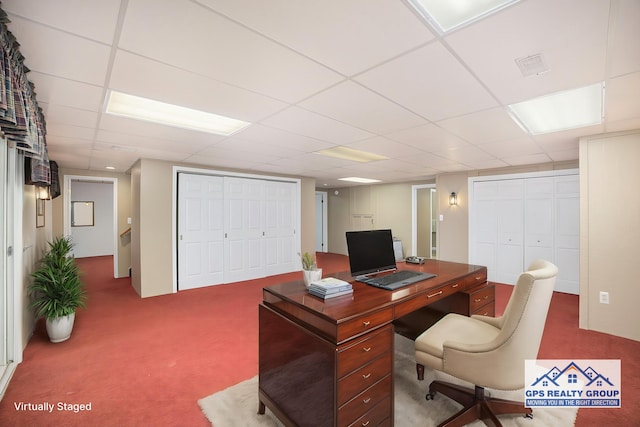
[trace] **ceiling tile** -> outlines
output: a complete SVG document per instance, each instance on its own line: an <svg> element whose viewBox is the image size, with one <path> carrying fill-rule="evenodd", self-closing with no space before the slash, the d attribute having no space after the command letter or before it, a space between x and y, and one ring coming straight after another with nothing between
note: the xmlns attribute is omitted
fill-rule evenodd
<svg viewBox="0 0 640 427"><path fill-rule="evenodd" d="M615 18L615 22L611 36L611 51L609 54L611 66L611 76L621 76L628 73L640 70L640 50L638 47L638 40L640 40L640 5L640 1L611 1L611 7Z"/></svg>
<svg viewBox="0 0 640 427"><path fill-rule="evenodd" d="M481 146L483 150L496 157L504 160L508 158L520 155L527 155L538 154L542 152L542 149L533 141L529 138L521 138L517 139L497 142L488 143Z"/></svg>
<svg viewBox="0 0 640 427"><path fill-rule="evenodd" d="M526 134L514 121L503 108L496 108L488 110L482 111L437 122L437 125L462 138L474 144L481 144L491 142L522 137Z"/></svg>
<svg viewBox="0 0 640 427"><path fill-rule="evenodd" d="M422 150L431 152L445 149L470 145L460 138L433 124L426 124L426 125L405 129L401 131L393 132L385 135L387 138L413 146Z"/></svg>
<svg viewBox="0 0 640 427"><path fill-rule="evenodd" d="M345 75L353 75L433 39L433 33L406 7L398 7L398 2L387 0L314 1L310 0L298 1L280 0L261 2L250 0L222 1L214 0L196 0L199 2L303 54L312 58Z"/></svg>
<svg viewBox="0 0 640 427"><path fill-rule="evenodd" d="M97 85L103 85L106 77L110 51L110 47L106 45L28 21L12 15L9 29L19 41L21 53L25 56L25 62L31 70L72 80Z"/></svg>
<svg viewBox="0 0 640 427"><path fill-rule="evenodd" d="M340 121L354 125L368 131L381 134L425 124L426 120L396 104L351 81L345 81L310 98L298 105L304 108Z"/></svg>
<svg viewBox="0 0 640 427"><path fill-rule="evenodd" d="M267 119L262 121L263 124L313 138L324 140L337 144L343 144L356 141L374 136L373 134L330 118L296 107L291 107Z"/></svg>
<svg viewBox="0 0 640 427"><path fill-rule="evenodd" d="M56 125L67 125L79 127L95 128L98 118L98 113L91 111L83 110L59 105L43 104L45 103L39 105L43 110L47 124Z"/></svg>
<svg viewBox="0 0 640 427"><path fill-rule="evenodd" d="M202 6L186 0L159 1L155 0L138 0L129 4L120 39L120 47L125 50L199 74L285 101L295 102L342 80L341 76L318 63L217 14Z"/></svg>
<svg viewBox="0 0 640 427"><path fill-rule="evenodd" d="M354 143L346 144L349 148L373 153L384 156L389 158L403 156L410 156L423 153L424 151L410 145L401 143L382 137L374 137L372 138L360 141Z"/></svg>
<svg viewBox="0 0 640 427"><path fill-rule="evenodd" d="M210 145L200 142L186 139L181 141L166 140L156 137L152 137L100 130L96 137L96 141L105 145L110 149L117 151L129 151L154 150L170 152L189 153L195 153Z"/></svg>
<svg viewBox="0 0 640 427"><path fill-rule="evenodd" d="M609 0L594 0L587 2L580 0L538 0L534 1L523 1L473 25L464 28L446 37L445 41L453 48L464 62L503 104L508 104L559 91L589 85L605 79L605 66ZM541 53L550 71L537 76L523 77L514 60Z"/></svg>
<svg viewBox="0 0 640 427"><path fill-rule="evenodd" d="M256 143L266 143L275 146L308 153L325 149L335 146L333 143L289 132L284 130L258 124L254 124L233 135L233 136Z"/></svg>
<svg viewBox="0 0 640 427"><path fill-rule="evenodd" d="M640 117L640 71L627 75L611 79L607 84L605 91L605 121L617 121Z"/></svg>
<svg viewBox="0 0 640 427"><path fill-rule="evenodd" d="M30 81L34 83L39 103L54 104L77 109L99 112L103 103L103 87L66 79L31 71L28 76Z"/></svg>
<svg viewBox="0 0 640 427"><path fill-rule="evenodd" d="M485 89L453 55L438 41L401 56L356 77L356 80L375 91L403 105L431 121L436 121L455 116L466 114L477 110L493 107L498 104Z"/></svg>
<svg viewBox="0 0 640 427"><path fill-rule="evenodd" d="M103 0L97 1L75 0L56 1L30 0L2 0L2 8L7 12L55 28L69 32L107 44L112 44L121 1L117 0Z"/></svg>

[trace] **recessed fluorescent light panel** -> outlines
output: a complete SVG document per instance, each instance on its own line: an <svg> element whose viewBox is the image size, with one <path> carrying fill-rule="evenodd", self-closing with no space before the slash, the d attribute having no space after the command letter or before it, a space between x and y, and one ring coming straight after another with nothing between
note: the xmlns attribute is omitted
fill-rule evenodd
<svg viewBox="0 0 640 427"><path fill-rule="evenodd" d="M339 180L360 183L371 183L382 182L379 180L356 177L349 177L345 178L339 178Z"/></svg>
<svg viewBox="0 0 640 427"><path fill-rule="evenodd" d="M250 123L243 121L188 108L114 91L109 91L106 105L105 112L113 115L147 121L164 125L227 136L247 127Z"/></svg>
<svg viewBox="0 0 640 427"><path fill-rule="evenodd" d="M387 159L387 157L368 152L357 150L342 146L338 146L330 149L314 152L314 154L318 154L333 157L364 163L369 162Z"/></svg>
<svg viewBox="0 0 640 427"><path fill-rule="evenodd" d="M555 93L508 106L509 111L513 119L530 134L536 135L600 124L602 122L603 112L604 84L598 83L586 87Z"/></svg>
<svg viewBox="0 0 640 427"><path fill-rule="evenodd" d="M520 0L409 0L409 3L433 26L441 33L445 33L461 26L483 18L504 8L518 2Z"/></svg>

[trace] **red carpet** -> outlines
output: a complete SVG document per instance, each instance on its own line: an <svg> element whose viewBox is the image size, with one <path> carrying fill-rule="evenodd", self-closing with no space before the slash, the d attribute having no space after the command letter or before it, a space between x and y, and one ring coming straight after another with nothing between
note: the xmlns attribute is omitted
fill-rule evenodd
<svg viewBox="0 0 640 427"><path fill-rule="evenodd" d="M112 279L112 257L78 259L89 294L87 309L78 311L73 336L66 343L49 344L43 322L39 322L0 406L0 426L205 426L210 425L197 405L197 400L257 374L257 306L261 300L263 286L300 277L301 272L233 284L216 286L141 300L130 286L130 279ZM638 403L640 384L640 343L577 328L578 296L556 294L553 299L540 354L540 358L622 358L623 382L623 409L580 409L577 420L577 426L637 425ZM328 274L348 268L346 256L320 253L318 264ZM496 312L502 313L512 287L498 285ZM46 402L55 405L52 412L15 409L20 402L34 405ZM78 412L57 410L59 404L91 404L91 410Z"/></svg>

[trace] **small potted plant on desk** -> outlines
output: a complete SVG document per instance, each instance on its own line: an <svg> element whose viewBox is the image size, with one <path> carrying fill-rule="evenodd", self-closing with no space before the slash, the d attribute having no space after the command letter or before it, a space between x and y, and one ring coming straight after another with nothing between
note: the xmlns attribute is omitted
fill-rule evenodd
<svg viewBox="0 0 640 427"><path fill-rule="evenodd" d="M31 304L37 318L45 317L46 321L46 328L51 342L55 343L65 341L70 337L74 323L76 308L85 306L86 295L80 279L80 270L75 262L75 258L70 254L73 245L69 237L59 237L49 243L49 249L40 261L39 268L32 273L32 282L28 288L32 299Z"/></svg>
<svg viewBox="0 0 640 427"><path fill-rule="evenodd" d="M301 257L302 264L303 270L303 275L305 286L308 288L311 283L322 278L322 269L317 267L315 260L313 256L306 251Z"/></svg>

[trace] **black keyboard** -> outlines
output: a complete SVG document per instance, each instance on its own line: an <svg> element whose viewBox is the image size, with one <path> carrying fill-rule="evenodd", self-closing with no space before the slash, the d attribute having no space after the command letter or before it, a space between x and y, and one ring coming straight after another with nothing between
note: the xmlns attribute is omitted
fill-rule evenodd
<svg viewBox="0 0 640 427"><path fill-rule="evenodd" d="M388 275L370 278L363 278L358 280L367 284L389 290L393 290L424 280L437 276L435 274L418 272L409 270L400 270Z"/></svg>

